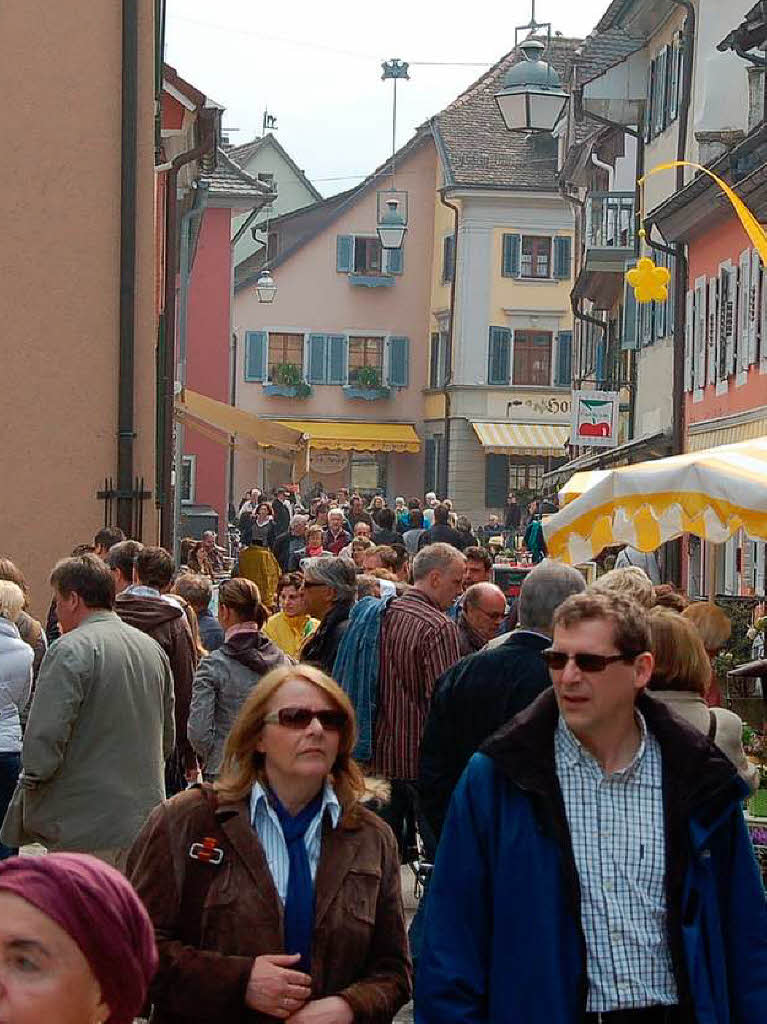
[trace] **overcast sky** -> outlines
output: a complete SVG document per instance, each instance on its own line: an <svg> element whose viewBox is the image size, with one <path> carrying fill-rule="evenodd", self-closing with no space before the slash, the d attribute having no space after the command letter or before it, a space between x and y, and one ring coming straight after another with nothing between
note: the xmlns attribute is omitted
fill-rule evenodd
<svg viewBox="0 0 767 1024"><path fill-rule="evenodd" d="M394 56L410 62L410 80L398 84L397 144L402 145L420 123L443 108L514 45L514 26L529 22L531 0L388 0L377 10L357 0L274 0L269 5L250 0L167 0L166 61L192 84L227 108L222 122L236 145L260 135L265 106L278 120L277 138L325 196L353 186L391 153L392 82L381 82L381 62ZM554 30L569 36L586 37L608 5L608 0L537 0L537 20L550 19ZM451 66L425 66L428 61Z"/></svg>

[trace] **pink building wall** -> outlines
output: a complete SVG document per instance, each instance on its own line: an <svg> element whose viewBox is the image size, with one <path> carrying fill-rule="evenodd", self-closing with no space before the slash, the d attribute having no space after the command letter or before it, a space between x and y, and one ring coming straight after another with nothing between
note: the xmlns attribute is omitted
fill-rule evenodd
<svg viewBox="0 0 767 1024"><path fill-rule="evenodd" d="M228 208L205 208L190 282L188 302L187 353L187 385L189 389L226 403L230 402L230 315L231 281L230 239L232 211ZM184 447L185 455L196 455L196 472L195 503L211 505L219 513L219 532L223 533L226 526L228 451L225 446L186 426Z"/></svg>

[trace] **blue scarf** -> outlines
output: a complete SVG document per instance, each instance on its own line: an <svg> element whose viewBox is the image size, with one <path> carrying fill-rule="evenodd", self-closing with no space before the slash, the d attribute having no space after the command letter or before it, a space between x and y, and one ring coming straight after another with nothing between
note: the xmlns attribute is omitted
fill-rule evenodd
<svg viewBox="0 0 767 1024"><path fill-rule="evenodd" d="M269 800L279 820L287 848L289 860L289 871L284 913L284 937L286 954L301 953L301 961L292 968L310 974L314 916L314 889L304 837L309 826L321 809L323 800L323 791L295 816L291 816L274 792L269 791Z"/></svg>

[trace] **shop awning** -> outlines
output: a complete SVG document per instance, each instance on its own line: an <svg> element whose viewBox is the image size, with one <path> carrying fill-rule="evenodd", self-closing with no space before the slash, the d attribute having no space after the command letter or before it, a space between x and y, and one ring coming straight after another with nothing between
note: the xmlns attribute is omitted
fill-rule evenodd
<svg viewBox="0 0 767 1024"><path fill-rule="evenodd" d="M487 453L536 455L565 457L565 445L571 433L571 427L567 425L537 424L521 424L505 422L487 422L471 421L476 436Z"/></svg>
<svg viewBox="0 0 767 1024"><path fill-rule="evenodd" d="M312 450L367 452L396 452L416 454L420 451L421 443L412 424L397 423L328 421L324 422L286 420L277 422L282 426L301 433L308 437Z"/></svg>
<svg viewBox="0 0 767 1024"><path fill-rule="evenodd" d="M739 443L763 436L767 436L767 417L738 424L709 429L696 433L690 429L687 448L689 452L701 451L713 447L721 445Z"/></svg>

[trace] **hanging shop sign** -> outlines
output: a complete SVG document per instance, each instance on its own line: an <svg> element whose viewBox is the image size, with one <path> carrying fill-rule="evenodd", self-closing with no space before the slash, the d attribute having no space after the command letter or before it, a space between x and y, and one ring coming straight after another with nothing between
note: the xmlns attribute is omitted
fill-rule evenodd
<svg viewBox="0 0 767 1024"><path fill-rule="evenodd" d="M310 468L313 472L324 475L330 475L339 473L345 471L349 463L349 452L340 452L312 451L310 457Z"/></svg>
<svg viewBox="0 0 767 1024"><path fill-rule="evenodd" d="M618 442L618 422L620 401L618 392L588 391L573 391L573 419L572 444L599 447L615 447Z"/></svg>

